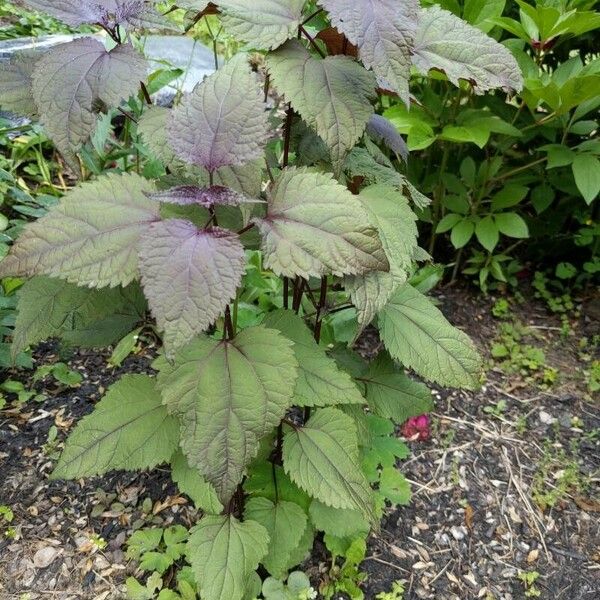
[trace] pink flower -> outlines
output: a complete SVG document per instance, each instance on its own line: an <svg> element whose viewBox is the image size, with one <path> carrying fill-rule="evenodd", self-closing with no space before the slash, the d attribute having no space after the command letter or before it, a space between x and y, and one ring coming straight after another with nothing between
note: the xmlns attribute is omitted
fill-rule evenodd
<svg viewBox="0 0 600 600"><path fill-rule="evenodd" d="M402 425L401 432L404 437L412 441L425 441L429 439L431 434L430 429L430 419L428 415L422 415L410 418Z"/></svg>

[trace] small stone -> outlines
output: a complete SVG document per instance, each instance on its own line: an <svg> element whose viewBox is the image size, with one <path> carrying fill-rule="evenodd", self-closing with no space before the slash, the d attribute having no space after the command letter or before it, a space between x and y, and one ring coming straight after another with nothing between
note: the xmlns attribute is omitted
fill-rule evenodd
<svg viewBox="0 0 600 600"><path fill-rule="evenodd" d="M547 412L543 410L539 412L539 419L541 423L546 425L550 425L556 422L556 418L551 415Z"/></svg>
<svg viewBox="0 0 600 600"><path fill-rule="evenodd" d="M457 540L459 541L464 539L467 533L467 531L465 527L451 526L450 531L451 535Z"/></svg>
<svg viewBox="0 0 600 600"><path fill-rule="evenodd" d="M56 548L51 546L47 546L39 549L35 554L33 558L33 562L36 568L45 568L49 566L56 558L60 554L60 550Z"/></svg>

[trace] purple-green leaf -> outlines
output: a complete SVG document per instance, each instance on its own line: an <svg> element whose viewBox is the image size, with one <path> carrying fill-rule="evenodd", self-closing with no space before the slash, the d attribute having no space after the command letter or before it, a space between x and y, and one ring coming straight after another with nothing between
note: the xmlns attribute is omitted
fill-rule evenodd
<svg viewBox="0 0 600 600"><path fill-rule="evenodd" d="M24 0L28 6L57 18L69 25L75 27L87 23L91 24L98 23L110 28L120 24L130 24L134 26L157 25L161 24L162 16L153 8L153 2L146 0Z"/></svg>
<svg viewBox="0 0 600 600"><path fill-rule="evenodd" d="M138 276L137 246L140 236L151 223L159 220L159 204L145 197L153 188L151 183L135 174L118 175L109 174L93 182L85 183L68 193L57 206L53 207L47 215L27 225L8 255L0 263L0 277L44 274L61 278L73 283L95 287L126 285Z"/></svg>
<svg viewBox="0 0 600 600"><path fill-rule="evenodd" d="M36 116L37 110L32 94L32 76L37 60L40 56L34 55L19 54L12 57L7 64L3 64L0 68L0 107L20 115L32 117Z"/></svg>
<svg viewBox="0 0 600 600"><path fill-rule="evenodd" d="M263 237L263 249L265 256L265 265L279 275L290 277L299 276L305 278L312 276L359 274L375 270L388 271L389 264L376 229L370 224L367 214L360 201L328 174L305 168L289 168L284 170L271 190L266 218L255 219Z"/></svg>
<svg viewBox="0 0 600 600"><path fill-rule="evenodd" d="M268 117L260 86L256 77L250 70L246 55L240 53L215 73L196 86L192 93L184 97L180 105L173 109L168 129L170 142L177 156L186 162L206 168L211 173L222 167L244 164L262 156L268 133Z"/></svg>
<svg viewBox="0 0 600 600"><path fill-rule="evenodd" d="M360 57L364 65L374 71L380 80L382 86L391 88L407 103L409 98L408 82L410 74L411 54L417 27L419 0L321 0L320 4L328 11L333 25L340 31L344 33L351 43L358 47Z"/></svg>
<svg viewBox="0 0 600 600"><path fill-rule="evenodd" d="M244 249L237 235L227 230L216 227L200 231L189 221L178 219L156 222L143 234L140 245L140 266L143 287L151 309L160 328L165 331L164 342L169 352L185 344L196 334L208 328L224 310L227 304L235 295L245 269Z"/></svg>
<svg viewBox="0 0 600 600"><path fill-rule="evenodd" d="M366 133L378 143L383 143L393 152L405 161L407 160L409 151L406 143L399 133L394 125L386 118L380 115L372 115L366 127Z"/></svg>
<svg viewBox="0 0 600 600"><path fill-rule="evenodd" d="M523 79L519 66L510 51L504 46L482 32L451 13L436 6L420 10L419 26L415 42L415 52L413 56L413 63L419 70L426 73L432 68L445 73L449 80L457 86L462 79L471 82L475 93L480 94L492 89L501 88L507 91L519 91L523 85Z"/></svg>
<svg viewBox="0 0 600 600"><path fill-rule="evenodd" d="M182 205L192 205L197 204L208 208L215 205L238 206L245 203L256 203L260 201L248 197L227 187L215 185L207 187L202 187L190 185L185 185L154 193L150 195L151 198L160 202Z"/></svg>
<svg viewBox="0 0 600 600"><path fill-rule="evenodd" d="M146 77L146 61L130 44L118 46L108 53L102 43L92 38L81 38L53 48L37 62L33 76L33 95L40 114L42 123L55 144L63 152L75 152L86 142L96 126L98 112L102 105L115 106L138 90L140 81Z"/></svg>
<svg viewBox="0 0 600 600"><path fill-rule="evenodd" d="M376 81L374 76L353 59L343 56L331 56L322 60L311 56L298 40L292 40L267 56L267 66L272 79L278 90L283 93L292 106L326 143L331 153L331 157L336 173L341 170L346 155L362 136L366 125L373 112L371 100L375 95ZM297 73L296 77L291 77L290 73Z"/></svg>

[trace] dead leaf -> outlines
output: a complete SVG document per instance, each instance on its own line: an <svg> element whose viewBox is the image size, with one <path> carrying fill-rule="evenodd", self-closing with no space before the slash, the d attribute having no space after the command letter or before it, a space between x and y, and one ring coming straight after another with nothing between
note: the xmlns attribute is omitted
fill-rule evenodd
<svg viewBox="0 0 600 600"><path fill-rule="evenodd" d="M35 554L33 558L33 562L35 567L40 568L45 568L49 566L57 557L61 552L61 550L51 546L46 546L39 549Z"/></svg>

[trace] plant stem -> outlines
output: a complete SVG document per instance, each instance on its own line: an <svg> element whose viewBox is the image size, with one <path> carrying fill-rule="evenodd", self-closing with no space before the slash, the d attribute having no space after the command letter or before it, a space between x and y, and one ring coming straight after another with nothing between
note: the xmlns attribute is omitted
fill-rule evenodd
<svg viewBox="0 0 600 600"><path fill-rule="evenodd" d="M491 179L491 182L501 181L510 177L516 174L529 169L548 160L546 156L541 158L536 160L532 162L517 168L511 170L505 173Z"/></svg>
<svg viewBox="0 0 600 600"><path fill-rule="evenodd" d="M307 32L305 28L301 25L299 29L301 33L305 36L312 46L320 56L324 59L325 55L318 45L313 37Z"/></svg>
<svg viewBox="0 0 600 600"><path fill-rule="evenodd" d="M140 81L140 86L142 93L143 96L145 100L148 105L152 105L152 101L150 95L146 86L143 81Z"/></svg>
<svg viewBox="0 0 600 600"><path fill-rule="evenodd" d="M315 17L319 15L323 10L324 9L319 9L313 13L309 16L302 22L302 26L306 25L309 22Z"/></svg>
<svg viewBox="0 0 600 600"><path fill-rule="evenodd" d="M253 228L254 227L254 223L250 223L236 233L238 236L242 235Z"/></svg>
<svg viewBox="0 0 600 600"><path fill-rule="evenodd" d="M314 334L314 338L317 344L321 343L320 342L322 325L322 312L326 304L328 284L327 276L323 276L321 280L321 284L320 293L318 304L316 308L316 316Z"/></svg>
<svg viewBox="0 0 600 600"><path fill-rule="evenodd" d="M289 309L289 278L284 276L283 281L283 303L285 310Z"/></svg>
<svg viewBox="0 0 600 600"><path fill-rule="evenodd" d="M298 314L301 304L303 293L305 281L301 278L297 276L294 286L293 302L292 306L292 310Z"/></svg>
<svg viewBox="0 0 600 600"><path fill-rule="evenodd" d="M224 339L233 340L235 336L235 333L231 317L231 313L229 305L227 305L225 310L224 327Z"/></svg>
<svg viewBox="0 0 600 600"><path fill-rule="evenodd" d="M282 163L283 169L287 167L289 163L289 156L291 140L291 134L293 118L294 112L292 108L291 103L288 104L286 119L284 127L284 144L283 165Z"/></svg>

